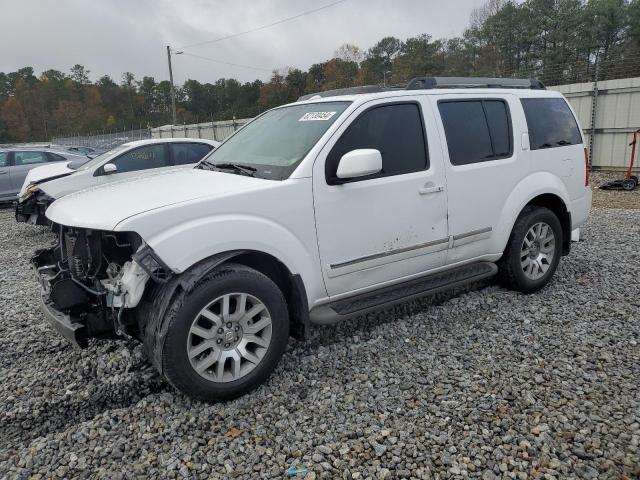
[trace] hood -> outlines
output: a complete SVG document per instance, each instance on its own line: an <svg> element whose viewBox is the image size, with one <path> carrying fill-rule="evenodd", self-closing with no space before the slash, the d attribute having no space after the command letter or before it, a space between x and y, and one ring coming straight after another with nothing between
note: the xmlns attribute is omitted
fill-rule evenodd
<svg viewBox="0 0 640 480"><path fill-rule="evenodd" d="M19 193L19 197L23 197L28 186L33 183L41 183L46 181L73 173L74 171L68 165L72 162L57 162L30 169Z"/></svg>
<svg viewBox="0 0 640 480"><path fill-rule="evenodd" d="M141 213L177 204L205 198L211 199L232 195L273 185L275 181L201 169L179 169L145 177L137 177L72 193L57 200L46 210L46 216L52 221L62 225L101 230L113 230L121 221Z"/></svg>

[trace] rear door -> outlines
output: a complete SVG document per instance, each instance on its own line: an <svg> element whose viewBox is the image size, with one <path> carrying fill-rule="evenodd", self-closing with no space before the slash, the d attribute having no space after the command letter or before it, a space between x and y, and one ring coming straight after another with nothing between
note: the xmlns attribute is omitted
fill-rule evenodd
<svg viewBox="0 0 640 480"><path fill-rule="evenodd" d="M198 162L214 148L211 145L203 143L191 142L186 142L182 143L170 143L171 159L172 166L185 166L194 164Z"/></svg>
<svg viewBox="0 0 640 480"><path fill-rule="evenodd" d="M457 263L488 254L499 253L494 251L492 240L499 224L503 207L514 187L528 172L528 152L522 149L522 136L527 133L524 117L517 98L509 94L494 94L478 96L471 94L450 94L431 97L435 108L439 112L441 137L445 146L448 201L449 233L452 237L448 257L448 264Z"/></svg>
<svg viewBox="0 0 640 480"><path fill-rule="evenodd" d="M47 152L41 151L18 150L13 152L13 164L10 175L13 192L17 194L22 186L29 170L43 165L51 161L50 157L47 154Z"/></svg>
<svg viewBox="0 0 640 480"><path fill-rule="evenodd" d="M0 198L10 197L14 192L12 185L9 160L10 160L10 153L6 151L2 151L0 154Z"/></svg>

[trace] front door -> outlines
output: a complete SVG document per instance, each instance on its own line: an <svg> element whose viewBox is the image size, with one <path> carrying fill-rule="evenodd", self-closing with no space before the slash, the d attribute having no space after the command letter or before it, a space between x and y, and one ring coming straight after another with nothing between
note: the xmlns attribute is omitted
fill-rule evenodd
<svg viewBox="0 0 640 480"><path fill-rule="evenodd" d="M100 185L109 183L132 177L140 176L142 170L149 170L151 172L160 168L165 168L170 166L168 149L168 145L163 143L146 145L126 152L108 162L116 166L117 170L113 173L109 174L104 174L104 166L99 167L94 174L97 184Z"/></svg>
<svg viewBox="0 0 640 480"><path fill-rule="evenodd" d="M317 158L313 169L314 202L319 249L325 283L330 296L351 293L371 287L394 283L443 265L445 261L448 242L447 230L445 181L437 139L427 141L425 125L433 125L434 119L430 106L417 98L389 104L389 99L366 104L350 116L355 119L342 125ZM384 166L380 173L336 184L335 175L340 158L349 151L363 148L380 150Z"/></svg>

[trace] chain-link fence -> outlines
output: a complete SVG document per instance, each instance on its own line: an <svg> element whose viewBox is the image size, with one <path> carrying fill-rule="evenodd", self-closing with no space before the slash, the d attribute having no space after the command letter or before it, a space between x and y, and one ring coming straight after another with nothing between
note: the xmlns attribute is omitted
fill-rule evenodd
<svg viewBox="0 0 640 480"><path fill-rule="evenodd" d="M115 130L98 132L88 135L76 135L65 137L55 137L51 139L51 143L66 146L84 146L93 148L97 150L108 150L117 146L131 141L147 139L151 138L151 132L148 128L146 129Z"/></svg>

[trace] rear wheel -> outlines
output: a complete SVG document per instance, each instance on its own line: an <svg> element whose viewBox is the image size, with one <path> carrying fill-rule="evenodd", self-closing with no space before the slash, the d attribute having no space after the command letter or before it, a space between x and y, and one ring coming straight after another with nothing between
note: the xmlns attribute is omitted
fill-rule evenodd
<svg viewBox="0 0 640 480"><path fill-rule="evenodd" d="M509 288L526 293L532 293L544 287L551 279L557 267L561 255L563 238L560 222L554 213L548 209L541 207L527 207L521 214L514 226L505 251L499 263L499 276L501 283Z"/></svg>
<svg viewBox="0 0 640 480"><path fill-rule="evenodd" d="M287 307L284 297L274 282L260 272L244 266L231 264L222 267L181 301L180 305L168 309L168 326L162 346L162 371L167 380L178 389L191 396L204 401L220 401L238 397L254 389L264 382L276 366L285 349L289 334L289 321Z"/></svg>
<svg viewBox="0 0 640 480"><path fill-rule="evenodd" d="M622 181L622 188L627 191L629 191L634 190L637 185L637 181L632 178L627 178Z"/></svg>

